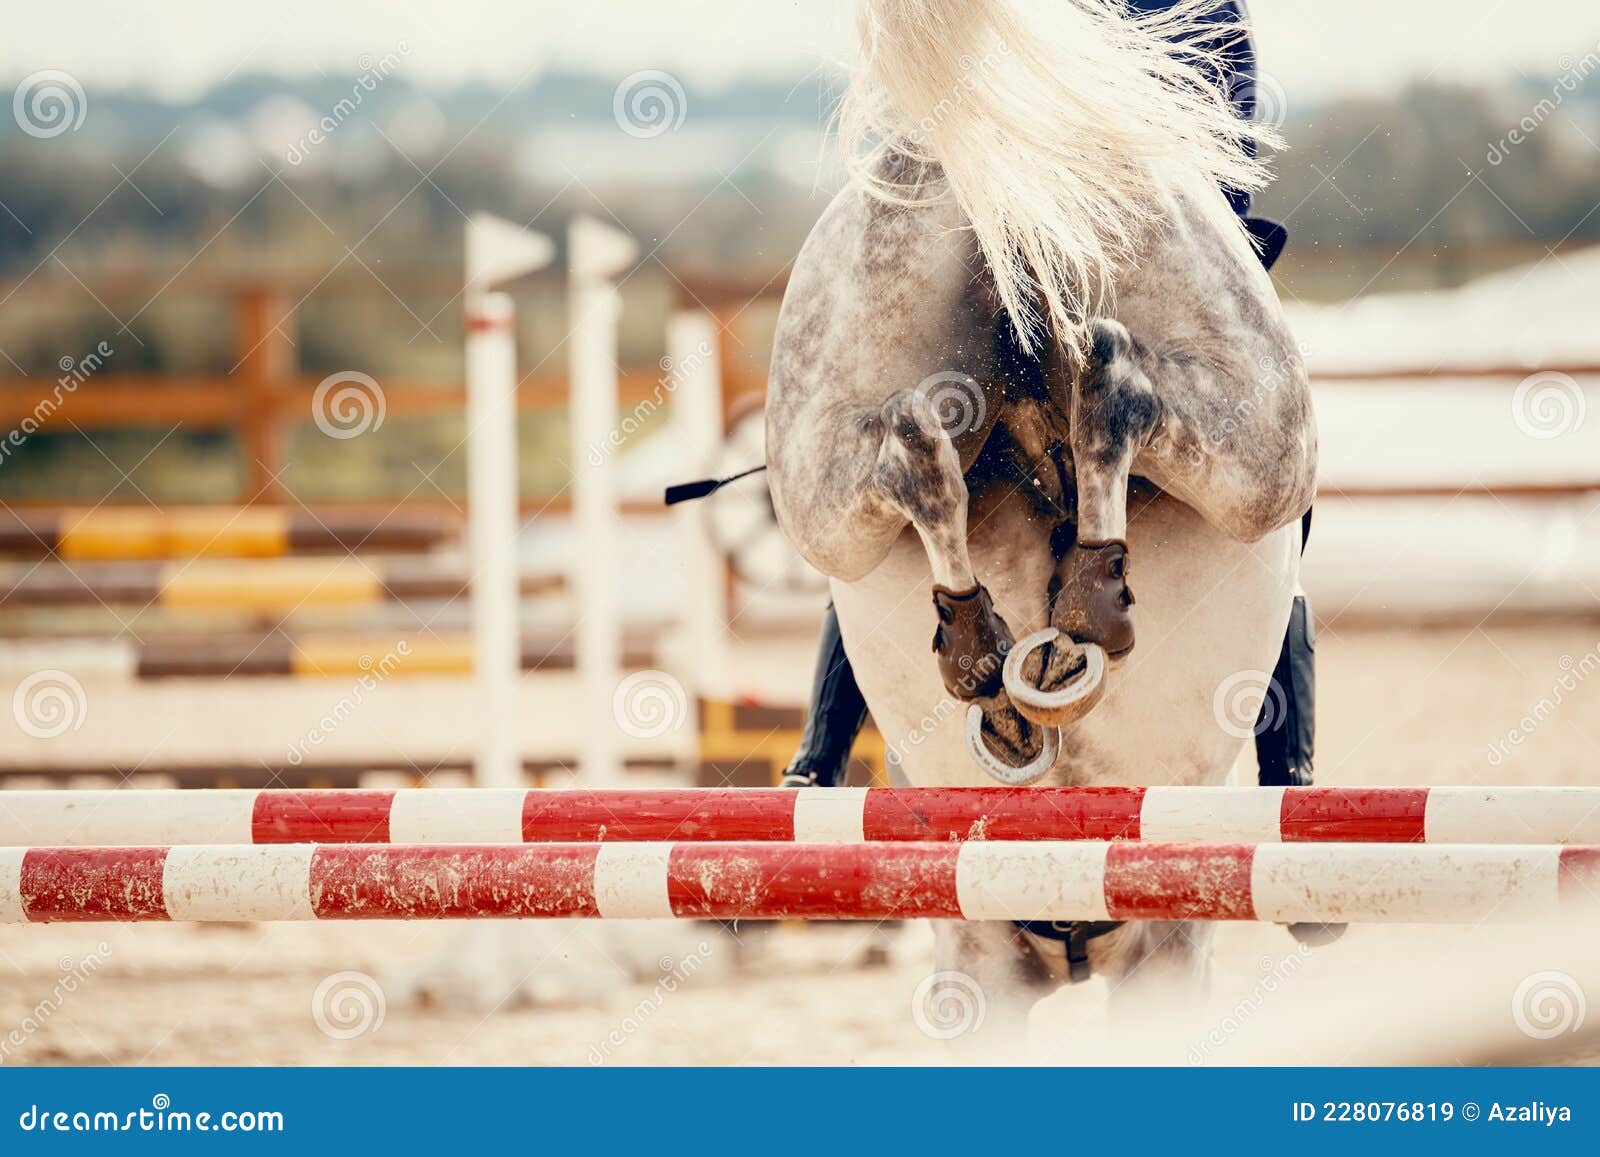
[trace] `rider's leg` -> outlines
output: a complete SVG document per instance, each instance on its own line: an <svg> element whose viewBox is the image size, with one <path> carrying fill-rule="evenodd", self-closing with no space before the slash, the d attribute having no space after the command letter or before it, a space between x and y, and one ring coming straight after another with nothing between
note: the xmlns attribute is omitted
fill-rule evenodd
<svg viewBox="0 0 1600 1157"><path fill-rule="evenodd" d="M1261 786L1310 786L1312 782L1315 727L1315 648L1314 627L1306 596L1297 593L1278 662L1272 674L1272 685L1282 692L1280 712L1279 697L1270 693L1264 699L1255 729L1259 782ZM1302 552L1309 536L1312 516L1309 510L1302 520Z"/></svg>
<svg viewBox="0 0 1600 1157"><path fill-rule="evenodd" d="M1281 697L1271 692L1266 696L1257 722L1255 739L1260 786L1308 787L1312 782L1314 735L1314 640L1309 608L1304 595L1295 595L1289 624L1277 664L1272 674L1272 686L1282 693Z"/></svg>
<svg viewBox="0 0 1600 1157"><path fill-rule="evenodd" d="M824 616L809 706L799 747L783 778L783 786L838 786L844 784L852 746L865 720L867 707L844 649L836 613L830 600Z"/></svg>

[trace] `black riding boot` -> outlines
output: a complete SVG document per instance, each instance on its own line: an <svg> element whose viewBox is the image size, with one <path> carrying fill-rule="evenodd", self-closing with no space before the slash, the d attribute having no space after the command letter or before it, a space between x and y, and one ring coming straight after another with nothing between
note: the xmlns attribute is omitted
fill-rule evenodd
<svg viewBox="0 0 1600 1157"><path fill-rule="evenodd" d="M810 703L799 748L781 780L785 787L816 786L830 787L842 785L846 777L852 746L866 719L867 705L857 683L843 645L836 613L830 601L824 615Z"/></svg>
<svg viewBox="0 0 1600 1157"><path fill-rule="evenodd" d="M1315 648L1314 630L1305 596L1295 595L1288 627L1256 727L1255 736L1260 786L1310 786L1312 782L1315 722L1314 717L1314 670Z"/></svg>

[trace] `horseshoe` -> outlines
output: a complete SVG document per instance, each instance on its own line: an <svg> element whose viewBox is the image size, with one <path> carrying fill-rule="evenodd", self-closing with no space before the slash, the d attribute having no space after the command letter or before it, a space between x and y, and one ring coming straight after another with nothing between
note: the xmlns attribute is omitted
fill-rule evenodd
<svg viewBox="0 0 1600 1157"><path fill-rule="evenodd" d="M1059 754L1059 732L1053 727L1043 727L1043 741L1040 756L1020 767L1014 767L1000 759L989 749L982 735L983 715L981 707L974 703L969 708L966 719L965 734L969 753L977 764L990 776L1001 783L1013 787L1027 785L1042 777L1052 768Z"/></svg>
<svg viewBox="0 0 1600 1157"><path fill-rule="evenodd" d="M1062 634L1055 628L1045 628L1018 641L1008 653L1003 666L1003 682L1016 710L1034 724L1059 728L1069 726L1089 713L1104 696L1107 652L1096 643L1083 643L1087 662L1084 672L1065 686L1053 691L1045 691L1028 682L1023 673L1023 664L1029 655L1057 639Z"/></svg>

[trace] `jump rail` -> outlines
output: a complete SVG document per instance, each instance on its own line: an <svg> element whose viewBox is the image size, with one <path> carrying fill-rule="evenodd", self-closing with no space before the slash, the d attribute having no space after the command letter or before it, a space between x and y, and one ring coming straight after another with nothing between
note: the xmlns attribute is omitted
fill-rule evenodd
<svg viewBox="0 0 1600 1157"><path fill-rule="evenodd" d="M335 553L358 550L396 552L427 551L461 536L461 519L442 512L395 510L377 513L340 510L260 506L231 508L117 509L0 510L0 553L37 557L58 556L65 559L147 559L207 556L264 558L304 552Z"/></svg>
<svg viewBox="0 0 1600 1157"><path fill-rule="evenodd" d="M372 671L386 678L470 673L475 667L470 634L455 631L334 633L312 632L292 635L281 630L274 633L154 637L139 641L126 638L72 639L69 665L75 675L112 679L217 678L358 676ZM521 638L519 660L523 671L564 670L574 668L577 656L569 637L546 632ZM0 679L40 669L61 641L49 639L10 640L0 654ZM636 669L656 666L658 630L632 630L624 634L622 663Z"/></svg>
<svg viewBox="0 0 1600 1157"><path fill-rule="evenodd" d="M289 557L248 560L208 558L183 562L121 562L36 566L0 575L0 607L13 608L135 604L146 607L236 609L296 609L304 605L367 605L408 600L460 598L471 589L466 571L400 559L372 563L355 557ZM563 576L552 573L531 573L520 576L522 594L545 594L564 586Z"/></svg>
<svg viewBox="0 0 1600 1157"><path fill-rule="evenodd" d="M1523 844L1600 844L1600 788L1289 788L1134 787L1130 788L718 789L579 791L506 789L294 790L164 790L0 791L0 845L383 843L410 844L593 841L791 841L805 843L996 840L1141 840L1154 842Z"/></svg>
<svg viewBox="0 0 1600 1157"><path fill-rule="evenodd" d="M1175 845L1132 842L973 842L959 843L840 844L698 843L388 846L317 845L78 848L0 848L0 922L99 921L294 921L331 919L598 918L1097 920L1115 919L1446 923L1512 920L1588 919L1600 887L1600 848L1383 845Z"/></svg>

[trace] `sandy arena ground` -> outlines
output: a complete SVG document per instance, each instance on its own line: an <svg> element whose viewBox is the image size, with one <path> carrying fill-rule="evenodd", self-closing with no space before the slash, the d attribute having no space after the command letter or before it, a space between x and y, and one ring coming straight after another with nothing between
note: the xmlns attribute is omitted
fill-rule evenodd
<svg viewBox="0 0 1600 1157"><path fill-rule="evenodd" d="M0 1064L626 1064L939 1063L953 1056L913 1015L913 995L930 970L926 925L889 932L863 927L745 927L736 939L710 926L456 925L414 924L238 926L28 926L0 928ZM1564 970L1579 988L1565 997L1581 1004L1593 953L1504 931L1358 928L1336 946L1301 954L1281 929L1254 925L1221 929L1212 999L1148 1052L1129 1051L1129 1034L1106 1029L1101 981L1043 1003L1030 1042L1006 1042L997 1059L1235 1063L1265 1057L1308 1063L1373 1059L1486 1060L1474 1033L1534 1049L1520 1060L1571 1060L1578 1041L1512 1032L1518 979L1539 970ZM1415 630L1324 630L1320 641L1318 781L1325 784L1578 784L1599 782L1600 624L1569 621ZM431 965L481 961L490 975L418 996L414 979ZM1508 969L1479 993L1453 988L1493 967ZM1392 1010L1372 1003L1380 990L1397 995ZM1514 962L1496 963L1513 940L1522 951ZM1317 1010L1330 1025L1303 1019Z"/></svg>

